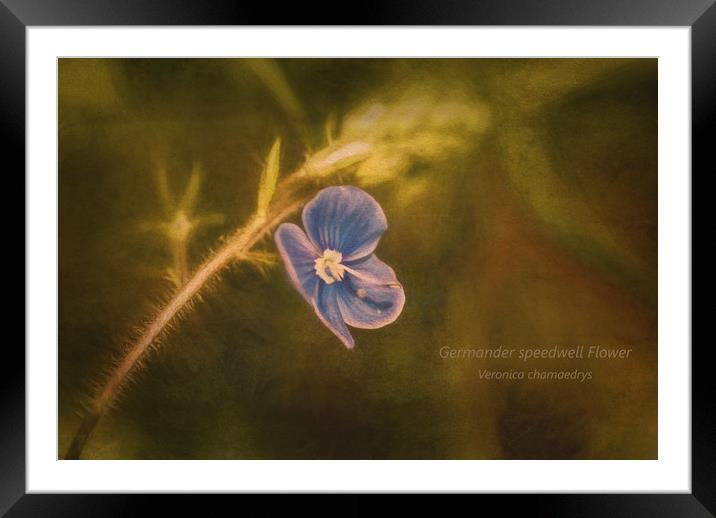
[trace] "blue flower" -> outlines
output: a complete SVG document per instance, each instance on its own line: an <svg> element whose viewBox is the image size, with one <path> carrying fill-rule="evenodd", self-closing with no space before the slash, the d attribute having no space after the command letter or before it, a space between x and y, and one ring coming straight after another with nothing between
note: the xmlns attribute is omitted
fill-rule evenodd
<svg viewBox="0 0 716 518"><path fill-rule="evenodd" d="M392 268L378 259L374 253L381 236L388 227L384 212L375 199L363 190L350 186L324 188L304 208L302 216L305 233L299 226L289 223L280 224L275 234L275 239L287 271L295 287L312 306L321 321L350 349L355 345L347 326L365 329L376 329L391 323L400 315L405 301L404 291Z"/></svg>

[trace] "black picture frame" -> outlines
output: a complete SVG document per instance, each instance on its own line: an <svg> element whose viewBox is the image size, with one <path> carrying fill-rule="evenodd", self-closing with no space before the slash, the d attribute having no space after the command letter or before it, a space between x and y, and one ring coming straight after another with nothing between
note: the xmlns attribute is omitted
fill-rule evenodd
<svg viewBox="0 0 716 518"><path fill-rule="evenodd" d="M508 0L432 2L428 0L382 1L360 2L352 9L337 10L331 5L297 3L293 4L248 3L231 1L162 0L0 0L0 124L5 163L14 165L5 172L9 176L25 167L25 31L28 26L97 25L502 25L606 25L691 26L692 62L692 169L707 177L714 167L707 168L707 156L716 119L716 7L713 0L601 0ZM711 398L715 392L709 352L711 344L703 342L692 348L692 490L691 494L531 495L478 495L480 499L491 499L507 515L520 508L539 516L713 516L716 511L716 413ZM144 508L147 495L25 495L25 356L19 340L6 340L5 351L0 410L0 512L9 516L76 516L129 515ZM342 504L342 512L369 509L374 505L360 503L354 495L349 505Z"/></svg>

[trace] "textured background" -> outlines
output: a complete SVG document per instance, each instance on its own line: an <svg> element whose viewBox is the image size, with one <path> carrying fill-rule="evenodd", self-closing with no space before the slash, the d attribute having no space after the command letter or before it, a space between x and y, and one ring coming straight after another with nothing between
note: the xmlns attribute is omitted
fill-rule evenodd
<svg viewBox="0 0 716 518"><path fill-rule="evenodd" d="M358 348L347 352L288 283L281 265L261 269L245 264L232 269L176 327L128 386L116 408L102 420L84 452L84 458L501 458L657 458L657 60L286 60L269 64L232 60L69 60L59 63L59 375L59 449L64 451L79 422L77 412L124 341L174 289L166 269L172 265L171 247L154 223L166 219L167 206L157 186L157 169L165 167L170 191L180 195L195 168L202 176L192 215L206 220L189 242L188 261L192 266L254 210L259 173L275 136L283 137L282 172L296 169L308 151L323 147L326 121L340 121L374 96L401 97L403 110L425 110L435 95L449 101L448 122L424 119L431 130L401 137L420 148L397 156L387 152L377 168L400 156L399 174L363 185L383 206L390 224L377 253L396 270L408 297L402 316L383 330L353 330ZM624 343L635 350L630 361L541 361L528 367L592 370L592 382L512 382L479 380L479 368L522 368L518 361L441 360L440 347L509 347ZM449 120L465 119L467 131ZM259 248L276 251L268 239Z"/></svg>

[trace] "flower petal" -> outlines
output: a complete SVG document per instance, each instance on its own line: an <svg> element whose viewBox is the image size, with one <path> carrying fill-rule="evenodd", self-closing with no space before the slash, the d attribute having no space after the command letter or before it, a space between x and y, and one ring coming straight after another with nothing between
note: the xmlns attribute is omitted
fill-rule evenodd
<svg viewBox="0 0 716 518"><path fill-rule="evenodd" d="M318 287L315 309L317 314L321 320L342 342L348 348L353 348L354 344L354 340L347 328L339 308L340 293L344 290L343 283L339 282L329 285L321 282Z"/></svg>
<svg viewBox="0 0 716 518"><path fill-rule="evenodd" d="M402 286L398 281L393 269L373 255L367 259L346 264L346 274L342 283L344 289L339 292L338 303L343 319L348 325L359 328L370 329L380 328L396 320L402 311L405 301L405 294Z"/></svg>
<svg viewBox="0 0 716 518"><path fill-rule="evenodd" d="M387 228L387 222L383 210L374 198L361 189L350 186L339 186L325 188L303 208L303 223L309 237L321 252L330 249L340 252L345 262L368 257L375 249L381 236Z"/></svg>
<svg viewBox="0 0 716 518"><path fill-rule="evenodd" d="M312 303L315 301L317 284L319 280L314 270L315 260L319 257L319 253L300 227L291 223L283 223L277 229L274 237L286 269L295 286L305 299Z"/></svg>

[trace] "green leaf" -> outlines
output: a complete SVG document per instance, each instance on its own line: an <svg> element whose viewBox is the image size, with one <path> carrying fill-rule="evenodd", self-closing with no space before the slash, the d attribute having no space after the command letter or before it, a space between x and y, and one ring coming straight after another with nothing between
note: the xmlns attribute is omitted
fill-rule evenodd
<svg viewBox="0 0 716 518"><path fill-rule="evenodd" d="M259 216L266 216L269 205L274 194L277 183L280 165L280 154L281 140L279 136L275 141L269 152L265 168L262 172L259 184L258 200L257 207L257 212Z"/></svg>
<svg viewBox="0 0 716 518"><path fill-rule="evenodd" d="M191 175L188 182L179 205L180 209L190 212L194 209L200 189L201 183L201 170L199 165L195 163L192 169Z"/></svg>
<svg viewBox="0 0 716 518"><path fill-rule="evenodd" d="M310 143L311 131L307 124L306 112L299 98L288 79L281 64L277 60L273 59L252 58L244 61L257 77L273 96L281 107L286 113L297 132L307 145Z"/></svg>

